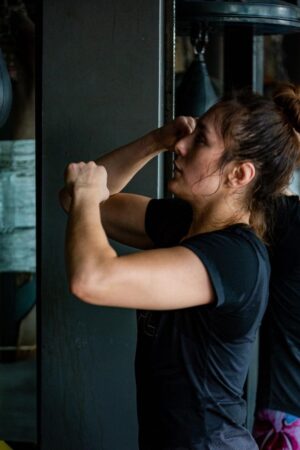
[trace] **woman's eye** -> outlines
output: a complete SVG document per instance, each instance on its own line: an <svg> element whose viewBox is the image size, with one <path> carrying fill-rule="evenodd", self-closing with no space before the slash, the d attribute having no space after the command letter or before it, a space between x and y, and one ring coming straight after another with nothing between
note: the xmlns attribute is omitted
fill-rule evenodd
<svg viewBox="0 0 300 450"><path fill-rule="evenodd" d="M205 139L203 135L196 135L195 139L195 143L198 144L205 144Z"/></svg>

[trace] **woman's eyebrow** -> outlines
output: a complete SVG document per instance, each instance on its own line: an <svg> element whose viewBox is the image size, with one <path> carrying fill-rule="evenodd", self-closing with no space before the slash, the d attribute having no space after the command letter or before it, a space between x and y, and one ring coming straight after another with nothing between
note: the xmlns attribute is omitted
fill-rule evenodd
<svg viewBox="0 0 300 450"><path fill-rule="evenodd" d="M207 128L204 122L200 119L197 121L197 123L196 127L199 128L203 129L204 130Z"/></svg>
<svg viewBox="0 0 300 450"><path fill-rule="evenodd" d="M208 131L206 124L200 120L199 120L196 127L199 132L201 132L206 135Z"/></svg>

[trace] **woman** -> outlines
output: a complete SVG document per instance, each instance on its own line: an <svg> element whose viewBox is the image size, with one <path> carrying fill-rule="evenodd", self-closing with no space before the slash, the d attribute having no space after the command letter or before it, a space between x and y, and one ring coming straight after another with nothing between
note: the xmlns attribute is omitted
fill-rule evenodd
<svg viewBox="0 0 300 450"><path fill-rule="evenodd" d="M136 358L136 371L140 450L256 449L256 444L244 426L245 410L242 393L257 330L265 310L268 296L269 266L267 252L261 239L264 235L263 205L267 198L280 192L289 179L299 152L297 139L288 118L276 104L257 95L248 93L219 102L200 119L180 118L171 124L153 132L132 144L115 151L94 162L69 165L66 172L66 187L61 196L67 210L66 191L72 197L66 239L66 258L70 291L84 301L94 304L138 309L138 338ZM169 182L169 190L192 207L192 220L181 235L176 232L177 223L161 224L161 228L153 227L149 215L153 202L149 198L126 194L113 195L122 189L139 169L163 149L175 151L176 157L174 178ZM105 228L109 236L133 246L151 250L119 257L108 242ZM288 111L294 117L297 112Z"/></svg>

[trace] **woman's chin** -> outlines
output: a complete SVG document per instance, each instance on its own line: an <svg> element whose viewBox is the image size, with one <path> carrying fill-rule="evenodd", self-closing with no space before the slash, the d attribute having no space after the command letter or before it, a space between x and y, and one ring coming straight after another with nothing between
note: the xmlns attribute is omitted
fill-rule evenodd
<svg viewBox="0 0 300 450"><path fill-rule="evenodd" d="M173 194L177 194L176 185L177 184L175 179L173 177L172 179L168 181L168 191Z"/></svg>
<svg viewBox="0 0 300 450"><path fill-rule="evenodd" d="M180 187L181 186L178 186L177 180L173 178L174 179L169 180L168 185L168 192L175 195L175 196L184 200L185 200L185 196L184 193Z"/></svg>

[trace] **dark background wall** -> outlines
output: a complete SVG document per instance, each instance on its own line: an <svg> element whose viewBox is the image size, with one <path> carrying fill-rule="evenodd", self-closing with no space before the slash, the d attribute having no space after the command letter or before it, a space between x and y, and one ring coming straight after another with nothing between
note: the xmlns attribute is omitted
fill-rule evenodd
<svg viewBox="0 0 300 450"><path fill-rule="evenodd" d="M161 69L159 65L161 48L161 13L159 0L144 1L130 0L43 0L42 124L41 159L42 165L41 276L40 297L41 333L41 448L45 450L136 450L137 436L134 379L135 315L133 311L94 307L80 302L68 293L64 265L64 234L66 219L58 204L57 193L62 184L64 167L69 161L88 160L133 139L158 125L161 117ZM155 196L161 184L159 180L159 165L156 160L144 170L131 185L129 190Z"/></svg>

